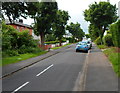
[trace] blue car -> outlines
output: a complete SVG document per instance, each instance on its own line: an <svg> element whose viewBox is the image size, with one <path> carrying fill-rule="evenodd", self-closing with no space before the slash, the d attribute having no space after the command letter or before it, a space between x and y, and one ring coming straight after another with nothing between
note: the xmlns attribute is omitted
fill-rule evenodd
<svg viewBox="0 0 120 93"><path fill-rule="evenodd" d="M77 53L79 51L84 51L88 53L89 47L87 44L87 42L78 42L76 45L76 49L75 47Z"/></svg>

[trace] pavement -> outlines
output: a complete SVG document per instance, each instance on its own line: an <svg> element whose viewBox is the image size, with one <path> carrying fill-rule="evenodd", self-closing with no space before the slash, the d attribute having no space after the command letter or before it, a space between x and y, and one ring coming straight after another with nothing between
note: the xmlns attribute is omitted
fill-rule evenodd
<svg viewBox="0 0 120 93"><path fill-rule="evenodd" d="M3 67L3 72L2 76L5 77L10 75L16 72L18 72L20 73L14 75L11 77L7 79L4 79L3 83L5 88L11 89L7 87L11 87L12 90L12 87L17 85L14 84L13 86L9 86L12 84L9 82L17 82L17 79L14 77L20 78L21 74L24 78L24 75L28 76L23 79L25 80L29 78L34 81L35 81L32 86L32 83L22 90L24 91L31 90L33 89L34 91L37 90L37 91L49 89L48 90L57 91L71 91L72 88L76 79L79 83L81 80L85 81L80 84L74 84L78 86L79 87L83 86L82 90L74 90L77 91L114 91L118 91L118 78L113 70L112 66L107 57L103 54L101 50L97 48L95 44L93 44L93 46L88 55L86 60L85 62L85 58L86 54L75 53L73 48L68 50L67 49L72 47L75 45L70 45L63 48L51 51L46 54L33 58L23 61L14 64L8 65ZM30 76L33 74L31 72L33 68L30 68L28 71L24 72L20 72L23 69L33 65L33 64L38 63L36 64L43 62L43 67L41 66L42 64L35 66L36 67L40 66L39 67L40 71L44 67L45 63L46 62L47 66L49 66L51 62L51 64L55 64L54 70L53 70L48 73L48 72L44 75L38 80L32 79L34 78ZM22 84L24 82L21 82L22 80L20 80L18 81ZM78 74L79 70L81 72L79 76ZM44 84L40 86L42 87L39 87L39 84ZM42 62L43 61L45 61L43 59L45 59L48 61ZM82 74L84 78L81 79L81 78ZM49 64L47 64L48 62L49 61L50 61ZM86 71L82 71L82 68L84 70ZM37 71L38 67L35 71ZM55 55L54 56L54 57L51 56ZM31 74L29 74L27 73L31 73ZM77 80L76 78L78 76ZM44 79L42 78L43 76L44 78ZM38 86L35 85L38 84ZM7 89L3 89L6 90L8 90ZM56 60L55 62L53 61ZM84 66L85 63L85 68ZM20 83L15 83L18 84ZM48 85L43 85L46 84ZM73 55L73 59L72 57ZM63 71L64 69L64 73ZM54 84L53 82L54 80Z"/></svg>
<svg viewBox="0 0 120 93"><path fill-rule="evenodd" d="M69 45L59 49L53 50L51 48L51 51L45 54L32 58L22 61L21 61L17 63L7 65L2 67L2 76L0 76L0 78L3 77L5 77L15 73L21 70L34 64L41 61L42 60L43 60L58 53L64 51L66 49L71 47L72 46L74 45L72 44L73 45Z"/></svg>
<svg viewBox="0 0 120 93"><path fill-rule="evenodd" d="M112 65L108 59L105 55L101 50L97 48L95 44L93 44L93 46L89 55L88 60L87 72L86 77L85 91L118 91L118 78L113 69Z"/></svg>

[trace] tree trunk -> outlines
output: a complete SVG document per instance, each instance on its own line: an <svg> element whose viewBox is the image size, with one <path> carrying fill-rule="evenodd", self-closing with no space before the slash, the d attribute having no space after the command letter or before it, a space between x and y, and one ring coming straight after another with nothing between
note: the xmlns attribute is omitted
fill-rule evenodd
<svg viewBox="0 0 120 93"><path fill-rule="evenodd" d="M12 21L9 15L7 15L8 18L10 23L12 23Z"/></svg>
<svg viewBox="0 0 120 93"><path fill-rule="evenodd" d="M72 36L72 43L75 43L75 38L76 37Z"/></svg>
<svg viewBox="0 0 120 93"><path fill-rule="evenodd" d="M43 50L44 48L45 36L43 31L42 33L41 31L40 35L41 41L41 46Z"/></svg>
<svg viewBox="0 0 120 93"><path fill-rule="evenodd" d="M103 43L102 38L103 38L105 30L106 30L106 29L105 25L103 29L102 28L101 37L101 46Z"/></svg>
<svg viewBox="0 0 120 93"><path fill-rule="evenodd" d="M62 46L62 40L59 40L59 46Z"/></svg>
<svg viewBox="0 0 120 93"><path fill-rule="evenodd" d="M99 34L101 42L101 46L103 44L102 40L103 34L102 35L103 31L102 26L100 26L99 29L100 30Z"/></svg>

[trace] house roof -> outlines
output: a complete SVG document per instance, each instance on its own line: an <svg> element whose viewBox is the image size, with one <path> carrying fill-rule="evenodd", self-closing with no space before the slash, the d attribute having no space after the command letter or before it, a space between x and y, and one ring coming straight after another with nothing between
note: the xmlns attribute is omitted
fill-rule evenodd
<svg viewBox="0 0 120 93"><path fill-rule="evenodd" d="M31 28L31 26L26 24L20 23L22 22L19 22L15 21L17 22L12 22L12 23L8 20L6 20L5 23L9 25L12 24L21 26L29 28Z"/></svg>

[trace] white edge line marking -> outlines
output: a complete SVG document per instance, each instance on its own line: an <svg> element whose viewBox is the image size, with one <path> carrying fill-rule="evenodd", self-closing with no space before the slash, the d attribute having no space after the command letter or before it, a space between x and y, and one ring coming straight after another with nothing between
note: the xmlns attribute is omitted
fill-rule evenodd
<svg viewBox="0 0 120 93"><path fill-rule="evenodd" d="M14 93L21 89L21 88L25 86L30 82L27 82L25 83L16 89L12 92L10 93Z"/></svg>
<svg viewBox="0 0 120 93"><path fill-rule="evenodd" d="M49 69L53 66L53 64L51 65L38 74L36 76L38 77L39 76Z"/></svg>

